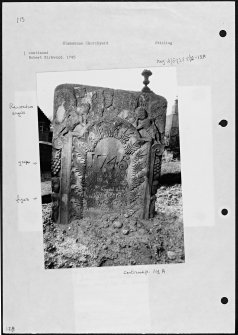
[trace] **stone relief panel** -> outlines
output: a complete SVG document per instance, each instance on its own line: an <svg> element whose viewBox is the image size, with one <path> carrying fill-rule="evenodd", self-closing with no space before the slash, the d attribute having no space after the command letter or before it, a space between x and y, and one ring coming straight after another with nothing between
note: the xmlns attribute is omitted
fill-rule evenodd
<svg viewBox="0 0 238 335"><path fill-rule="evenodd" d="M72 175L70 200L71 206L70 211L72 219L79 219L86 216L95 216L104 212L115 212L119 211L125 213L137 209L137 215L140 211L141 216L145 215L144 210L144 205L147 182L146 176L149 172L149 165L150 141L146 141L141 139L136 129L129 123L117 117L113 122L105 120L96 123L89 127L83 139L77 136L73 137L72 163L71 176Z"/></svg>
<svg viewBox="0 0 238 335"><path fill-rule="evenodd" d="M166 99L152 92L147 88L145 92L134 92L81 85L65 84L57 87L55 91L54 106L53 132L52 176L53 206L52 217L55 222L68 223L62 222L62 217L69 222L75 219L80 219L86 216L96 216L100 212L125 211L147 219L153 217L156 195L159 185L162 155L164 148L164 138L167 103ZM62 197L67 204L64 208L67 212L66 216L60 215Z"/></svg>

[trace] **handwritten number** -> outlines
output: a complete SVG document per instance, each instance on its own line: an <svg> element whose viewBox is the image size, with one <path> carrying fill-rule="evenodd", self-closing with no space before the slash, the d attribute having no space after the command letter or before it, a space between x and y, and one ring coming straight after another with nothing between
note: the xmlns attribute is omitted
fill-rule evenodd
<svg viewBox="0 0 238 335"><path fill-rule="evenodd" d="M6 331L14 333L12 332L15 332L15 327L13 326L7 326L6 329Z"/></svg>
<svg viewBox="0 0 238 335"><path fill-rule="evenodd" d="M17 23L24 23L25 22L25 18L23 17L17 17Z"/></svg>

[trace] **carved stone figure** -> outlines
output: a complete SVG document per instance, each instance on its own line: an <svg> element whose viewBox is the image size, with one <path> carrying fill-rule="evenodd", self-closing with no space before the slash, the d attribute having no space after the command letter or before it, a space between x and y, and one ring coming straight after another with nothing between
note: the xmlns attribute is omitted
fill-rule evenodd
<svg viewBox="0 0 238 335"><path fill-rule="evenodd" d="M142 74L145 78L142 93L81 85L66 84L58 86L55 90L53 123L52 184L52 198L53 204L52 217L55 222L64 224L87 217L96 218L106 214L118 213L127 217L132 216L147 219L154 216L156 195L159 184L162 156L164 148L164 141L165 123L167 103L166 99L152 92L147 86L149 82L148 78L152 73L146 69Z"/></svg>

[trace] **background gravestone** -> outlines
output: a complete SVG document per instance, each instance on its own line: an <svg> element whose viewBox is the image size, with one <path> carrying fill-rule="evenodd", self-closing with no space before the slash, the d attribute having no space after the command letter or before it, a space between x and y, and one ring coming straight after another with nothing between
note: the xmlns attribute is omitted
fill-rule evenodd
<svg viewBox="0 0 238 335"><path fill-rule="evenodd" d="M58 86L55 90L54 102L52 154L52 199L53 203L52 216L54 222L65 224L74 220L86 218L99 218L106 214L111 215L116 213L128 217L138 217L146 219L154 216L156 195L159 183L162 156L164 149L164 139L167 103L166 99L152 92L147 86L149 82L148 78L152 73L145 69L142 74L145 78L143 92L136 92L81 85L65 84Z"/></svg>
<svg viewBox="0 0 238 335"><path fill-rule="evenodd" d="M172 153L173 158L180 158L180 151L179 130L179 125L178 104L178 100L176 97L176 99L173 106L172 107L172 113L168 115L167 115L166 119L165 136L165 140L166 144L165 149L166 153Z"/></svg>

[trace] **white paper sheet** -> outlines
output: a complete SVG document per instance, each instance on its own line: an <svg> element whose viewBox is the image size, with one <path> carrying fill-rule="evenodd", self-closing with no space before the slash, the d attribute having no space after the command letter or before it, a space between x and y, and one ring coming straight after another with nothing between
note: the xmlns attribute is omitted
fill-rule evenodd
<svg viewBox="0 0 238 335"><path fill-rule="evenodd" d="M235 255L235 188L234 141L235 137L234 76L234 4L230 2L166 2L82 3L4 3L3 8L3 268L4 293L3 302L3 330L7 333L101 333L105 332L120 333L192 333L234 333L235 321ZM37 119L37 85L45 73L52 73L51 78L58 78L70 71L125 69L125 75L136 68L171 67L171 74L176 72L179 100L182 178L185 237L185 263L148 266L44 270L43 239L40 192L39 149ZM223 118L229 122L225 128L218 124ZM31 163L23 167L18 164L22 160L27 160ZM228 208L228 216L221 215L222 208ZM221 297L228 297L228 304L221 304ZM228 32L224 38L218 34L221 30ZM13 106L28 105L18 111ZM125 89L130 89L130 83L125 83ZM145 272L140 274L135 273L136 269ZM20 110L26 114L13 114ZM17 198L28 199L21 203ZM92 45L87 41L102 43ZM33 55L42 58L32 59ZM68 44L77 41L77 45Z"/></svg>

